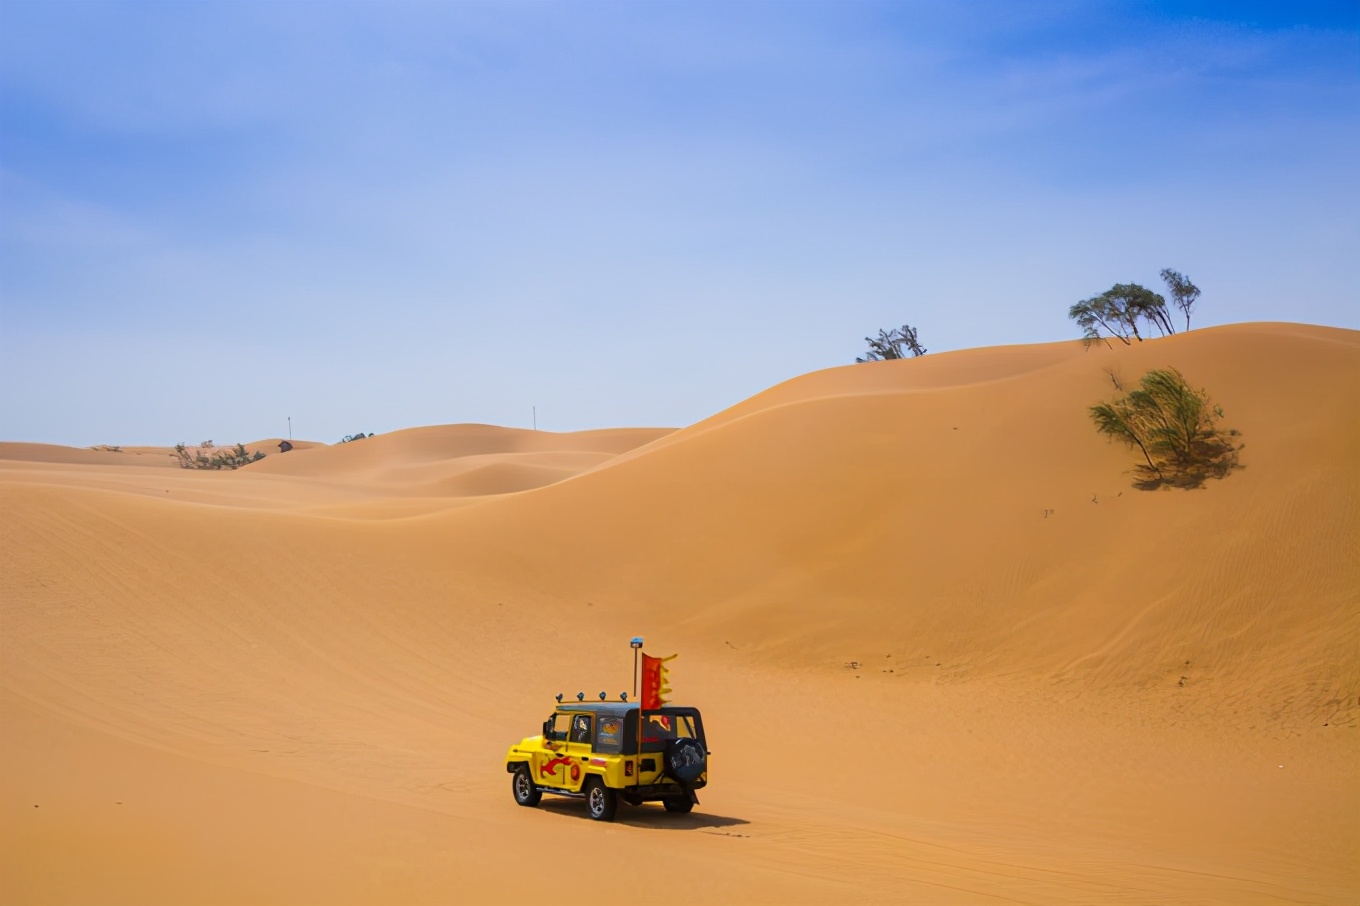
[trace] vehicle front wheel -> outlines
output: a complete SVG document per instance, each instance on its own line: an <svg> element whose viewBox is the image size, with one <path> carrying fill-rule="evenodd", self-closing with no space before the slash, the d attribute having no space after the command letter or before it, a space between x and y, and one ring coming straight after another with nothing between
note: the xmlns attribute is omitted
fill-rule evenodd
<svg viewBox="0 0 1360 906"><path fill-rule="evenodd" d="M532 779L527 765L519 765L512 776L512 792L517 805L528 807L533 807L538 805L542 797L542 792Z"/></svg>
<svg viewBox="0 0 1360 906"><path fill-rule="evenodd" d="M616 791L605 786L602 780L597 776L592 776L587 780L585 793L590 817L595 820L604 821L613 821L617 807L617 795Z"/></svg>
<svg viewBox="0 0 1360 906"><path fill-rule="evenodd" d="M693 802L690 796L670 796L663 799L663 804L667 812L678 813L689 813L693 807Z"/></svg>

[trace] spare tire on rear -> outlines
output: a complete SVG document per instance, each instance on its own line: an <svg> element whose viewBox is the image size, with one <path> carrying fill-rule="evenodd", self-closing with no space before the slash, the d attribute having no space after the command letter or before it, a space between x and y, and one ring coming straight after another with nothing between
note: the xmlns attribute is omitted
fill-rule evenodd
<svg viewBox="0 0 1360 906"><path fill-rule="evenodd" d="M703 745L693 738L679 738L668 741L663 758L665 773L683 788L690 789L706 771L707 753Z"/></svg>

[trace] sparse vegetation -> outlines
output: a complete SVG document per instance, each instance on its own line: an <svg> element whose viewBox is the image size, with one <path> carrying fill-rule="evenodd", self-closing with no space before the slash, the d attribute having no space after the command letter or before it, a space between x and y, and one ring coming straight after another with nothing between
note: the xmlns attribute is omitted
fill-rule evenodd
<svg viewBox="0 0 1360 906"><path fill-rule="evenodd" d="M1138 284L1117 284L1102 294L1075 304L1069 309L1069 318L1076 321L1088 343L1105 342L1114 337L1126 345L1131 345L1134 340L1141 342L1144 338L1139 329L1139 323L1143 322L1165 335L1174 333L1164 297Z"/></svg>
<svg viewBox="0 0 1360 906"><path fill-rule="evenodd" d="M251 454L239 443L233 448L216 448L210 439L191 449L182 443L176 445L175 452L181 468L205 470L233 470L266 457L261 450Z"/></svg>
<svg viewBox="0 0 1360 906"><path fill-rule="evenodd" d="M927 350L919 341L916 328L905 324L901 327L888 331L880 330L877 338L865 337L869 349L865 356L856 358L857 363L916 357L926 354Z"/></svg>
<svg viewBox="0 0 1360 906"><path fill-rule="evenodd" d="M1143 323L1150 333L1153 328L1163 337L1175 333L1165 297L1138 284L1116 284L1110 290L1072 305L1068 317L1077 322L1087 343L1105 342L1109 346L1109 339L1117 339L1126 346L1145 338L1138 324ZM1175 306L1185 317L1185 329L1189 331L1191 313L1201 292L1186 276L1173 269L1165 268L1160 273Z"/></svg>
<svg viewBox="0 0 1360 906"><path fill-rule="evenodd" d="M122 447L118 445L101 444L101 445L92 446L90 449L95 451L106 452L122 452Z"/></svg>
<svg viewBox="0 0 1360 906"><path fill-rule="evenodd" d="M1097 431L1138 449L1144 460L1135 469L1138 488L1149 489L1165 486L1188 488L1200 486L1207 477L1222 478L1237 466L1237 431L1220 432L1215 423L1224 416L1221 407L1212 404L1205 390L1195 390L1177 369L1168 368L1150 371L1141 378L1138 387L1110 402L1093 406L1089 410Z"/></svg>
<svg viewBox="0 0 1360 906"><path fill-rule="evenodd" d="M1190 318L1191 312L1201 292L1186 276L1170 268L1162 269L1160 276L1166 284L1176 307L1184 314L1186 322L1186 330L1190 330Z"/></svg>
<svg viewBox="0 0 1360 906"><path fill-rule="evenodd" d="M346 443L375 436L371 433L366 434L363 432L359 432L351 435L347 435L341 439L340 443Z"/></svg>

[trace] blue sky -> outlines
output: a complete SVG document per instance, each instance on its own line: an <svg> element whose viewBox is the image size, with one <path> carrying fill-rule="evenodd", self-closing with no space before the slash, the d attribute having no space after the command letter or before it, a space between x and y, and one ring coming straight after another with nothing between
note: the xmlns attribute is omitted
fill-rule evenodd
<svg viewBox="0 0 1360 906"><path fill-rule="evenodd" d="M84 445L246 440L285 433L323 441L426 424L484 422L551 429L689 424L787 377L852 361L875 330L911 322L931 351L1077 337L1066 307L1117 282L1157 283L1161 267L1182 269L1204 290L1195 327L1259 319L1360 326L1360 3L457 4L15 3L0 4L0 438Z"/></svg>

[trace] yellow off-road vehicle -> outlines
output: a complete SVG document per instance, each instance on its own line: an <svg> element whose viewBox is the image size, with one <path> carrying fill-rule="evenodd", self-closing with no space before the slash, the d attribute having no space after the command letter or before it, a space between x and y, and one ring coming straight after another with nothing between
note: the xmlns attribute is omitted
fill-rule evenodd
<svg viewBox="0 0 1360 906"><path fill-rule="evenodd" d="M634 806L650 801L661 801L668 812L688 813L698 802L696 791L707 785L708 753L701 714L696 708L666 705L644 712L636 702L563 702L559 702L553 714L544 722L541 735L523 739L509 749L506 764L515 800L520 806L536 807L545 793L585 799L591 819L612 821L620 799Z"/></svg>

